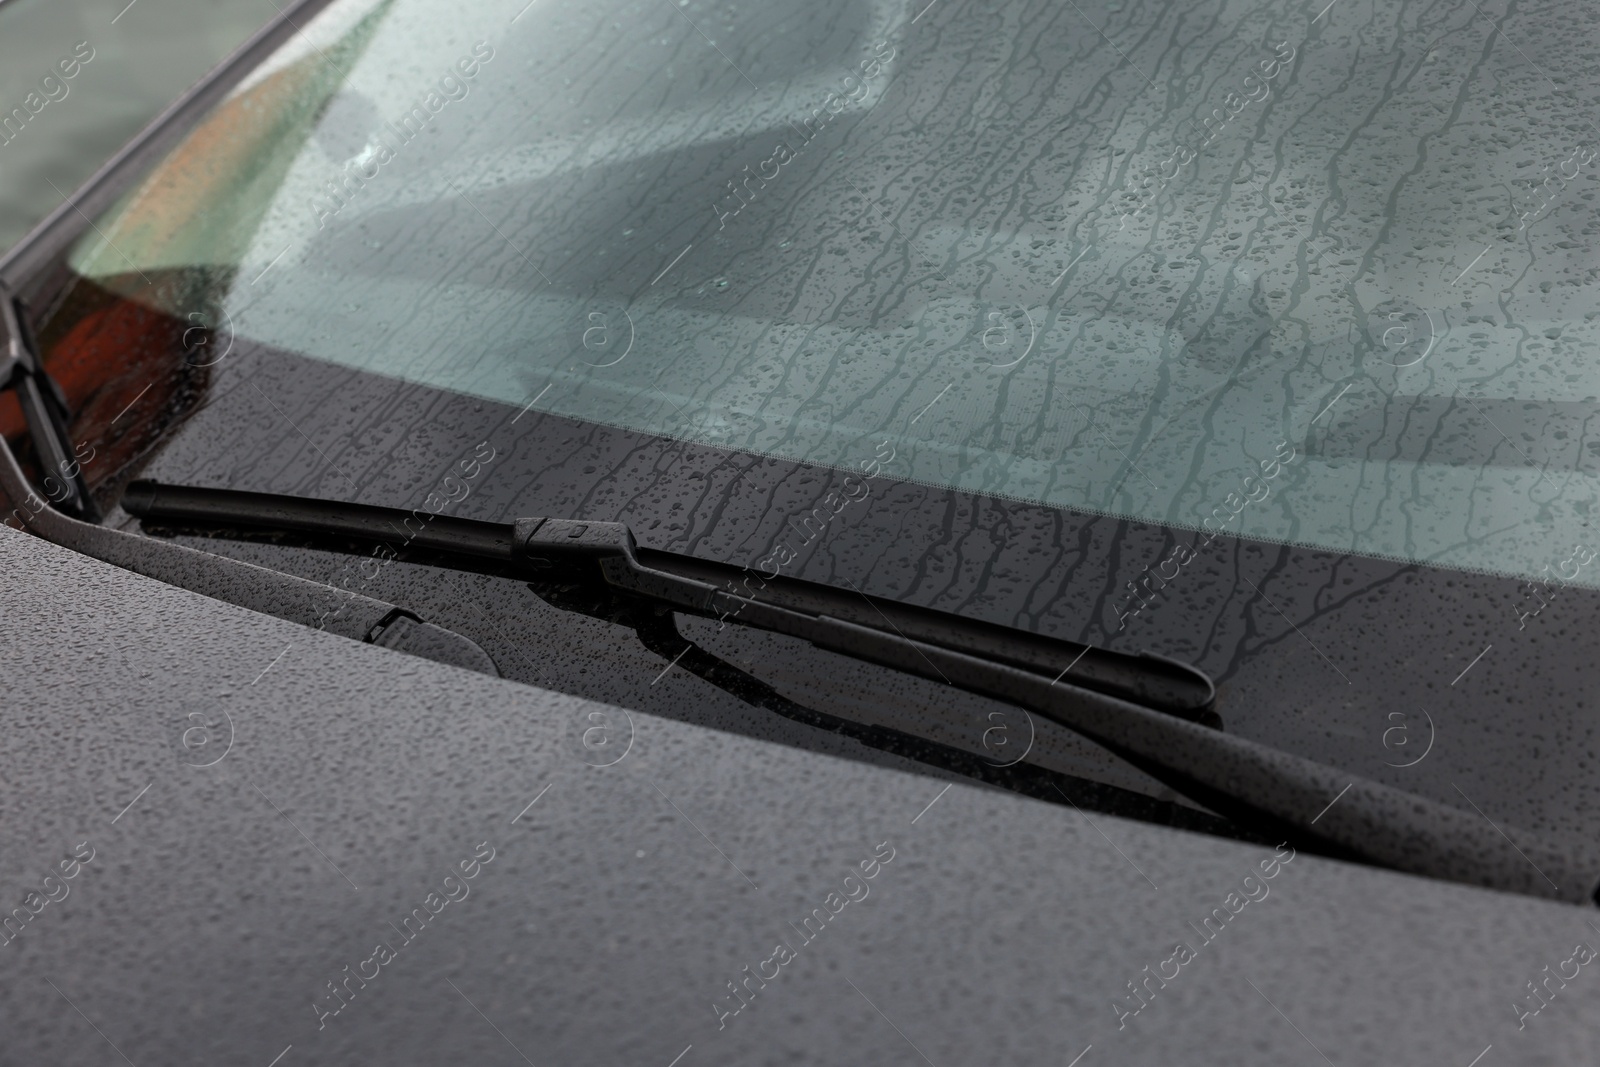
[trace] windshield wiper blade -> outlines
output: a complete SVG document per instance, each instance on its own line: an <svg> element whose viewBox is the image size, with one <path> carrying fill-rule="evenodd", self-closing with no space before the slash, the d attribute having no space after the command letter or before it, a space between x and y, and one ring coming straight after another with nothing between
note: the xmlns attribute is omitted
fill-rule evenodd
<svg viewBox="0 0 1600 1067"><path fill-rule="evenodd" d="M1575 903L1600 903L1600 854L1576 842L1555 842L1496 825L1482 815L1387 786L1193 721L1210 709L1213 689L1203 673L1172 661L1111 653L996 627L1017 646L991 647L991 628L956 615L861 597L877 620L846 610L853 599L836 589L788 580L763 587L761 600L704 579L717 565L678 553L638 549L626 524L534 517L501 524L305 498L141 483L130 486L122 506L154 527L163 524L224 536L253 533L340 549L382 543L402 559L519 578L535 586L598 582L612 593L672 611L731 621L808 640L819 648L948 684L1033 711L1096 742L1169 786L1244 826L1311 842L1325 852L1410 873ZM1190 700L1168 699L1168 706L1105 690L1106 677L1067 672L1072 656L1087 662L1110 656L1119 669L1111 675L1119 691L1129 689L1128 677L1146 668L1160 680L1149 687L1160 699L1184 691L1180 678L1191 679ZM1043 650L1052 643L1061 653L1045 662Z"/></svg>
<svg viewBox="0 0 1600 1067"><path fill-rule="evenodd" d="M997 625L795 579L757 575L747 569L678 553L639 549L624 524L529 518L503 524L373 506L231 490L172 486L142 481L130 484L123 497L122 508L151 525L230 531L326 548L385 543L404 560L543 582L602 579L624 594L649 597L689 613L736 618L758 603L883 629L995 659L1052 676L1070 674L1076 685L1130 699L1171 714L1216 724L1212 680L1189 665L1160 656L1119 653ZM616 546L640 567L595 567ZM740 597L730 591L742 584L752 596ZM533 556L525 550L534 543L543 547ZM721 590L714 602L707 599L713 590Z"/></svg>

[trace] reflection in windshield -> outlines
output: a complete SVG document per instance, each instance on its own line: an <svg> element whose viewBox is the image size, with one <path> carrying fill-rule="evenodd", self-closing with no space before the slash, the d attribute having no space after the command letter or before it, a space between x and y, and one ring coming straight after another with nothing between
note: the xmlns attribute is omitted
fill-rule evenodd
<svg viewBox="0 0 1600 1067"><path fill-rule="evenodd" d="M1188 528L1535 576L1585 538L1600 460L1587 434L1596 395L1593 229L1596 131L1581 100L1551 92L1542 68L1583 69L1577 4L1491 23L1471 5L1445 15L1398 3L1310 12L1285 4L970 2L934 35L909 32L925 3L860 0L722 9L622 0L457 5L428 0L336 4L248 82L77 251L76 269L145 301L136 268L193 268L241 335L339 364L548 412L736 449L846 467L887 436L907 479Z"/></svg>

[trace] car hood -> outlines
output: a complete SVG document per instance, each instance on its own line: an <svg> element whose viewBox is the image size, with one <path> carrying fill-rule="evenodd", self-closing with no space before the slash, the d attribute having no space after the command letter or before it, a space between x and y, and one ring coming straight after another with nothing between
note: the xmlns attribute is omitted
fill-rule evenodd
<svg viewBox="0 0 1600 1067"><path fill-rule="evenodd" d="M1600 974L1574 946L1600 944L1591 912L1124 821L642 714L461 671L288 624L118 570L8 529L0 529L0 584L7 665L0 832L7 928L0 950L0 1013L10 1021L0 1063L114 1061L110 1045L131 1062L672 1064L743 1063L1238 1063L1475 1062L1595 1063ZM1526 999L1533 979L1546 980L1544 1000Z"/></svg>

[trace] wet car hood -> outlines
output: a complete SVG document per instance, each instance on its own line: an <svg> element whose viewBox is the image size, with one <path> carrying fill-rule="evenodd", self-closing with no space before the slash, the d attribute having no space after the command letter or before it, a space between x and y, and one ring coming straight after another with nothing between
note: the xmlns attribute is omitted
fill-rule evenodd
<svg viewBox="0 0 1600 1067"><path fill-rule="evenodd" d="M1561 1063L1596 1061L1600 974L1574 946L1600 944L1590 912L1104 817L642 714L470 673L312 631L159 584L6 529L0 531L0 614L7 664L0 851L8 925L0 953L0 1014L10 1022L0 1062L267 1063L814 1063L1186 1063L1444 1062ZM1545 980L1546 1001L1524 1000L1533 979Z"/></svg>

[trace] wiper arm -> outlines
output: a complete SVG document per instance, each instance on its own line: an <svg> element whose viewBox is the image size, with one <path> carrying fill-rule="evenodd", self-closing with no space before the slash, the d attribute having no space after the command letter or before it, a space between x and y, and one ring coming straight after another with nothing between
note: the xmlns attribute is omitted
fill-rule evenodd
<svg viewBox="0 0 1600 1067"><path fill-rule="evenodd" d="M529 517L505 524L436 516L423 523L404 510L226 490L172 487L143 482L130 486L122 506L151 525L168 524L226 536L244 532L341 549L384 543L402 559L523 579L535 585L595 583L663 610L724 619L807 640L819 647L1015 704L1082 734L1175 789L1244 826L1314 842L1325 852L1416 874L1575 903L1599 903L1600 859L1590 850L1497 827L1484 817L1235 736L1195 720L1211 709L1212 685L1201 672L1169 660L1122 655L982 624L948 613L863 598L870 613L849 610L853 599L836 590L791 579L767 584L762 599L737 596L708 576L742 577L743 571L671 552L638 549L626 524ZM1075 661L1113 664L1106 672L1064 670Z"/></svg>
<svg viewBox="0 0 1600 1067"><path fill-rule="evenodd" d="M0 287L0 328L6 340L6 348L0 355L0 390L15 388L50 498L68 513L91 522L100 520L99 513L88 491L67 430L69 414L65 399L56 384L43 370L36 343L21 308L9 293ZM48 489L48 483L54 483L59 489Z"/></svg>
<svg viewBox="0 0 1600 1067"><path fill-rule="evenodd" d="M573 597L539 593L549 604L629 627L646 649L746 703L811 728L832 733L866 747L1038 800L1118 813L1166 826L1264 844L1272 843L1221 817L1171 801L1047 768L1022 760L1004 763L903 730L825 712L795 702L765 682L684 637L674 612L659 610L642 601L626 602L589 587L573 588Z"/></svg>

